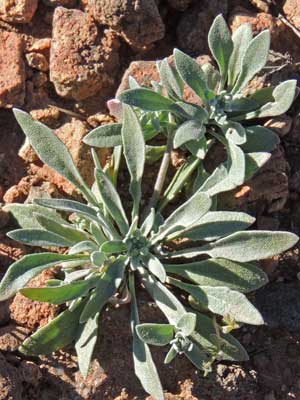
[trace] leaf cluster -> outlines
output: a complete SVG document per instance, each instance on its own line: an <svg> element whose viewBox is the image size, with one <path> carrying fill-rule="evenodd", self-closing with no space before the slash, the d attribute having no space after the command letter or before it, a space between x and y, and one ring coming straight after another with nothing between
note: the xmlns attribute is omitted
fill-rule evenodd
<svg viewBox="0 0 300 400"><path fill-rule="evenodd" d="M12 204L5 206L19 223L19 228L8 233L9 237L25 244L44 248L45 252L27 255L10 266L0 283L0 300L6 300L19 292L31 300L63 305L64 311L26 340L19 350L28 355L48 354L74 342L81 373L87 375L97 339L101 312L110 304L130 304L134 367L144 389L157 400L163 400L163 391L149 346L169 346L164 363L169 363L177 356L184 355L199 369L208 374L215 360L247 360L248 356L244 348L229 332L243 324L263 325L263 317L245 295L267 283L267 277L255 262L287 250L299 240L293 233L249 230L255 219L246 213L222 211L216 207L217 194L246 180L249 157L255 163L259 153L261 158L277 144L276 135L262 127L242 125L251 115L262 116L283 105L280 86L255 98L242 98L241 90L262 66L268 47L268 34L264 33L253 39L247 25L231 38L221 16L215 20L209 35L210 46L220 71L210 66L202 68L189 57L178 50L174 51L175 67L164 60L159 65L161 82L154 85L154 90L137 87L120 95L123 102L122 122L91 131L86 141L93 146L114 147L114 168L102 168L93 149L95 185L89 188L78 171L67 148L51 130L22 111L14 110L16 118L40 159L76 186L85 199L85 203L64 199L36 199L33 204ZM161 129L166 137L163 160L155 190L163 185L170 148L182 146L193 154L175 176L172 184L158 200L142 210L142 180L149 150L145 140ZM140 323L136 287L143 286L165 317L165 323ZM204 169L202 161L211 140L220 140L228 149L228 161L209 175ZM196 167L199 173L191 196L172 212L163 212L164 205L180 190ZM129 190L132 202L129 212L116 185L122 155L130 176ZM28 282L41 272L58 265L62 268L57 278L47 281L45 287L27 287ZM204 106L187 103L183 98L183 82L190 86L203 102ZM294 94L294 83L288 83L286 109ZM53 246L63 248L60 253L50 252ZM259 50L259 65L252 64ZM175 296L173 288L183 294L180 298ZM266 103L266 95L272 100Z"/></svg>

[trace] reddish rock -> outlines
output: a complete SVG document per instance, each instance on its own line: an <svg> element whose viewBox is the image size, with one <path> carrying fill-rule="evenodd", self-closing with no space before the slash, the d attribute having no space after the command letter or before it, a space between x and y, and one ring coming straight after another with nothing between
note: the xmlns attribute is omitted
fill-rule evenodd
<svg viewBox="0 0 300 400"><path fill-rule="evenodd" d="M35 13L38 4L38 0L1 0L0 5L0 19L1 19L7 22L14 23L29 23Z"/></svg>
<svg viewBox="0 0 300 400"><path fill-rule="evenodd" d="M270 1L266 0L250 0L250 1L258 10L263 12L265 13L269 13L270 11Z"/></svg>
<svg viewBox="0 0 300 400"><path fill-rule="evenodd" d="M102 89L102 88L113 84L119 61L118 52L119 43L115 34L108 30L102 30L96 26L91 17L79 10L70 10L58 6L55 10L53 20L53 32L51 49L50 54L50 79L54 84L58 94L65 97L72 97L77 100L81 100L94 95Z"/></svg>
<svg viewBox="0 0 300 400"><path fill-rule="evenodd" d="M284 1L283 10L284 12L286 17L296 28L300 29L300 0L286 0Z"/></svg>
<svg viewBox="0 0 300 400"><path fill-rule="evenodd" d="M163 38L165 33L165 28L157 7L155 0L98 0L89 0L88 3L92 14L97 22L101 24L107 25L114 30L120 33L123 37L131 46L139 48L146 46Z"/></svg>
<svg viewBox="0 0 300 400"><path fill-rule="evenodd" d="M23 342L29 335L30 333L29 329L25 328L26 327L16 326L15 324L11 324L0 328L0 350L3 351L16 351Z"/></svg>
<svg viewBox="0 0 300 400"><path fill-rule="evenodd" d="M282 138L290 132L292 127L293 120L290 116L286 115L276 117L272 118L265 123L264 126L274 131L278 134L278 136Z"/></svg>
<svg viewBox="0 0 300 400"><path fill-rule="evenodd" d="M17 324L25 327L32 331L40 327L45 325L57 315L59 311L59 306L53 305L52 304L34 301L31 300L18 293L15 297L10 307L11 315L11 319L17 323ZM39 275L30 282L27 286L32 287L41 287L45 286L46 281L55 277L54 273L50 270L46 270Z"/></svg>
<svg viewBox="0 0 300 400"><path fill-rule="evenodd" d="M254 35L255 35L266 29L269 29L271 34L271 48L276 51L282 52L283 54L289 51L294 57L299 51L297 41L295 43L295 35L290 28L279 19L269 14L263 12L259 13L253 13L248 10L241 7L236 7L238 8L234 9L229 17L229 21L230 27L233 32L241 25L245 23L250 23L252 27Z"/></svg>
<svg viewBox="0 0 300 400"><path fill-rule="evenodd" d="M270 213L279 211L283 208L288 198L289 193L288 186L288 172L289 166L285 158L283 148L279 147L272 153L272 156L269 161L265 164L253 178L235 192L235 204L239 209L252 211L258 214L265 210Z"/></svg>
<svg viewBox="0 0 300 400"><path fill-rule="evenodd" d="M6 268L8 268L13 262L17 260L23 256L27 253L25 246L7 237L5 234L1 233L0 236L0 264L2 272L2 276L4 273ZM0 324L7 320L7 303L1 303L3 304L0 310Z"/></svg>
<svg viewBox="0 0 300 400"><path fill-rule="evenodd" d="M2 31L0 34L0 44L1 42L0 51L0 108L5 108L15 106L20 106L24 103L25 93L25 69L23 59L23 49L22 40L20 36L13 32L8 32Z"/></svg>
<svg viewBox="0 0 300 400"><path fill-rule="evenodd" d="M49 70L49 64L46 58L43 54L34 52L32 52L26 54L26 59L29 66L34 69L45 72Z"/></svg>
<svg viewBox="0 0 300 400"><path fill-rule="evenodd" d="M179 47L188 53L205 54L209 52L207 41L207 36L212 23L215 17L220 13L226 16L228 7L228 0L203 0L198 2L184 13L178 23L176 32Z"/></svg>
<svg viewBox="0 0 300 400"><path fill-rule="evenodd" d="M6 361L4 356L0 353L0 400L22 400L22 391L21 378L18 370Z"/></svg>

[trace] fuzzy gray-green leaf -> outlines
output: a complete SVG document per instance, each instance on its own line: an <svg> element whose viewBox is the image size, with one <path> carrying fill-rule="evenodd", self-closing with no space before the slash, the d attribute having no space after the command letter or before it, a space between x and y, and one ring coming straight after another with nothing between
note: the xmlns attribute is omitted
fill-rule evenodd
<svg viewBox="0 0 300 400"><path fill-rule="evenodd" d="M72 261L77 261L82 260L82 263L89 261L87 256L79 255L65 255L53 253L39 253L37 254L25 255L23 258L13 263L6 272L0 284L0 300L2 301L11 297L19 290L25 286L28 282L30 280L44 270L52 267L63 262Z"/></svg>
<svg viewBox="0 0 300 400"><path fill-rule="evenodd" d="M258 289L268 282L268 278L261 268L259 268L252 264L236 262L220 258L211 259L184 264L164 264L165 270L169 273L175 274L196 284L203 286L225 286L231 289L245 293Z"/></svg>
<svg viewBox="0 0 300 400"><path fill-rule="evenodd" d="M185 232L182 236L186 237L194 241L204 240L208 241L212 241L239 231L246 229L255 222L255 218L254 218L247 214L241 212L219 211L215 211L213 212L209 212L203 216L197 224Z"/></svg>
<svg viewBox="0 0 300 400"><path fill-rule="evenodd" d="M241 71L234 87L231 93L236 93L242 90L247 84L266 64L268 58L268 54L270 46L270 32L267 30L265 30L252 39L247 48L242 59Z"/></svg>
<svg viewBox="0 0 300 400"><path fill-rule="evenodd" d="M174 140L174 148L177 148L181 146L187 142L194 140L200 140L203 136L205 132L205 128L201 122L194 120L188 120L179 126L175 133Z"/></svg>
<svg viewBox="0 0 300 400"><path fill-rule="evenodd" d="M47 302L51 304L62 304L77 298L85 296L89 290L96 286L97 281L95 278L91 278L87 280L81 280L73 283L65 284L55 287L42 287L40 288L36 287L30 288L32 287L21 289L20 291L24 296L32 300L42 302Z"/></svg>
<svg viewBox="0 0 300 400"><path fill-rule="evenodd" d="M231 55L228 70L228 84L231 88L235 83L238 76L241 70L242 62L243 57L248 46L252 38L252 29L251 24L245 23L247 24L243 24L233 33L232 38L234 46L233 51Z"/></svg>
<svg viewBox="0 0 300 400"><path fill-rule="evenodd" d="M262 317L258 311L248 300L243 294L225 287L198 286L181 282L181 281L171 278L169 278L169 282L187 292L203 305L207 307L211 312L224 316L229 316L236 321L256 325L264 324Z"/></svg>
<svg viewBox="0 0 300 400"><path fill-rule="evenodd" d="M220 13L215 19L209 31L208 37L208 41L210 49L214 57L218 64L220 72L223 82L227 81L226 80L230 57L232 53L233 49L233 43L229 29L222 15Z"/></svg>
<svg viewBox="0 0 300 400"><path fill-rule="evenodd" d="M90 146L102 148L114 147L122 144L122 140L121 133L122 124L116 123L111 123L113 124L108 124L100 126L92 130L89 134L84 137L83 142Z"/></svg>
<svg viewBox="0 0 300 400"><path fill-rule="evenodd" d="M11 231L6 234L11 238L27 245L34 246L45 247L47 248L52 246L61 247L67 247L71 246L76 243L64 237L59 235L42 229L18 229Z"/></svg>
<svg viewBox="0 0 300 400"><path fill-rule="evenodd" d="M14 108L14 113L17 120L39 157L43 162L55 170L76 186L85 196L90 201L94 201L94 198L75 165L67 146L57 137L51 129L39 122L32 119L30 115L23 111Z"/></svg>
<svg viewBox="0 0 300 400"><path fill-rule="evenodd" d="M211 200L209 196L205 193L197 192L187 201L179 207L165 220L164 224L160 226L158 233L153 235L151 239L151 243L155 243L160 240L161 240L168 235L175 232L178 232L191 226L201 219L200 218L208 212L211 206Z"/></svg>
<svg viewBox="0 0 300 400"><path fill-rule="evenodd" d="M79 329L79 318L84 303L80 303L72 312L67 309L45 326L39 329L23 343L19 350L26 355L36 355L49 354L62 348L71 343L75 338Z"/></svg>
<svg viewBox="0 0 300 400"><path fill-rule="evenodd" d="M174 326L169 324L165 324L143 323L145 324L140 324L136 326L136 330L137 334L141 340L145 343L152 345L159 346L164 346L168 344L173 339L174 333Z"/></svg>
<svg viewBox="0 0 300 400"><path fill-rule="evenodd" d="M212 92L208 89L207 84L206 77L200 66L195 60L181 51L175 48L174 53L174 58L177 70L178 70L179 74L185 83L203 100L208 100L214 96Z"/></svg>
<svg viewBox="0 0 300 400"><path fill-rule="evenodd" d="M141 181L144 169L145 159L145 143L143 133L138 119L135 113L131 107L124 105L123 110L122 142L123 141L124 154L131 179L130 184L130 190L133 200L133 211L132 213L133 219L138 213L141 197Z"/></svg>
<svg viewBox="0 0 300 400"><path fill-rule="evenodd" d="M101 197L107 209L111 216L116 222L122 234L125 235L129 228L128 222L121 200L119 195L116 189L110 180L102 170L95 169L95 177L98 189L101 195Z"/></svg>
<svg viewBox="0 0 300 400"><path fill-rule="evenodd" d="M88 320L82 327L80 332L77 336L75 346L76 351L78 359L79 368L82 375L85 377L88 375L89 368L95 346L97 341L98 331L98 326L99 312L94 317Z"/></svg>

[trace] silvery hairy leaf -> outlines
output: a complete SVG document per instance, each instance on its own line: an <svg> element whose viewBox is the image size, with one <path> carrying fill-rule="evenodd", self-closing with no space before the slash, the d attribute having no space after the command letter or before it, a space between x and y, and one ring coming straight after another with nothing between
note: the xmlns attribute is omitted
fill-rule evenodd
<svg viewBox="0 0 300 400"><path fill-rule="evenodd" d="M221 79L220 73L209 63L207 63L201 66L206 78L208 88L213 91L215 91L217 90L220 83Z"/></svg>
<svg viewBox="0 0 300 400"><path fill-rule="evenodd" d="M153 244L164 238L171 233L178 232L191 226L197 222L204 215L209 211L211 204L211 200L209 196L205 193L197 192L188 200L182 205L175 210L164 222L160 227L157 233L152 236L151 241Z"/></svg>
<svg viewBox="0 0 300 400"><path fill-rule="evenodd" d="M236 262L220 258L211 259L184 264L164 264L166 272L182 277L185 279L201 286L214 286L212 287L224 286L237 291L244 293L260 288L268 282L268 278L261 268L257 267L253 264Z"/></svg>
<svg viewBox="0 0 300 400"><path fill-rule="evenodd" d="M273 151L280 142L278 135L271 130L261 126L251 126L246 128L246 134L247 138L246 143L242 144L242 148L246 153L265 152L269 152Z"/></svg>
<svg viewBox="0 0 300 400"><path fill-rule="evenodd" d="M270 45L270 33L267 29L257 35L249 44L245 52L241 62L241 70L236 82L232 90L233 95L234 94L242 90L253 77L265 66L267 62Z"/></svg>
<svg viewBox="0 0 300 400"><path fill-rule="evenodd" d="M125 270L125 257L120 256L114 261L104 270L99 278L95 289L90 296L81 314L80 319L80 323L87 322L90 318L94 318L97 313L100 312L109 299L111 297L115 294L123 279Z"/></svg>
<svg viewBox="0 0 300 400"><path fill-rule="evenodd" d="M133 219L138 213L141 197L141 181L144 169L145 159L145 143L142 130L137 117L132 108L124 104L123 116L122 137L123 146L124 150L123 150L129 172L131 177L130 186L130 190L133 200L133 211L132 213Z"/></svg>
<svg viewBox="0 0 300 400"><path fill-rule="evenodd" d="M54 133L51 129L39 122L32 119L30 115L23 111L14 108L14 114L23 131L28 138L30 143L41 160L60 174L77 187L82 193L88 201L95 202L94 198L75 165L71 155L67 147Z"/></svg>
<svg viewBox="0 0 300 400"><path fill-rule="evenodd" d="M206 130L202 123L198 121L194 120L188 120L178 127L178 128L175 133L174 140L174 147L175 149L190 141L196 140L200 140L204 135Z"/></svg>
<svg viewBox="0 0 300 400"><path fill-rule="evenodd" d="M98 278L94 277L89 279L76 282L69 283L54 287L32 287L21 289L20 292L22 294L26 297L32 300L42 302L47 302L51 304L63 304L79 297L83 297L87 295L89 291L96 286Z"/></svg>
<svg viewBox="0 0 300 400"><path fill-rule="evenodd" d="M29 281L44 270L66 261L82 261L82 264L89 261L88 256L84 255L67 255L52 253L39 253L37 254L26 255L21 259L16 261L9 267L2 280L0 286L0 300L2 301L11 297L17 293L17 291L24 287Z"/></svg>
<svg viewBox="0 0 300 400"><path fill-rule="evenodd" d="M59 223L66 223L66 221L55 211L51 209L34 204L26 204L12 203L4 206L3 210L11 213L13 217L21 228L30 229L40 229L41 227L34 215L34 213L38 213L43 215Z"/></svg>
<svg viewBox="0 0 300 400"><path fill-rule="evenodd" d="M174 101L150 89L144 88L138 88L136 89L132 89L126 90L119 95L119 99L124 103L128 105L140 108L144 110L151 111L172 111L174 106Z"/></svg>
<svg viewBox="0 0 300 400"><path fill-rule="evenodd" d="M204 101L209 100L215 96L212 91L208 89L206 77L200 66L195 60L181 51L175 48L174 53L174 57L176 68L180 76L185 83Z"/></svg>
<svg viewBox="0 0 300 400"><path fill-rule="evenodd" d="M148 345L141 340L138 335L136 330L136 326L139 325L139 318L136 298L135 289L135 284L133 276L129 279L129 287L131 294L132 298L131 305L131 327L133 338L133 355L135 374L139 379L142 385L146 392L153 396L155 400L164 400L163 392L160 380L148 346Z"/></svg>
<svg viewBox="0 0 300 400"><path fill-rule="evenodd" d="M243 57L248 46L252 39L252 29L251 24L243 24L233 33L232 38L234 46L233 51L230 58L228 69L228 86L233 87L239 74L241 70Z"/></svg>
<svg viewBox="0 0 300 400"><path fill-rule="evenodd" d="M244 118L247 119L258 118L262 118L281 115L287 111L291 106L293 102L295 97L296 88L297 80L289 80L282 83L275 87L272 93L272 100L263 105L258 109L245 115Z"/></svg>
<svg viewBox="0 0 300 400"><path fill-rule="evenodd" d="M298 242L299 238L294 234L290 232L278 231L245 231L235 233L217 241L201 247L175 252L170 255L171 258L178 257L192 258L202 254L206 254L214 258L223 258L234 261L243 262L253 261L267 258L281 253L294 246Z"/></svg>
<svg viewBox="0 0 300 400"><path fill-rule="evenodd" d="M80 331L77 335L75 345L76 353L77 353L79 368L81 373L85 378L88 374L89 368L95 346L97 341L98 331L98 326L99 312L94 317L88 320L85 324L81 325Z"/></svg>
<svg viewBox="0 0 300 400"><path fill-rule="evenodd" d="M183 82L180 77L178 73L174 67L170 65L167 58L165 58L160 64L159 68L159 72L162 85L166 88L169 94L174 95L179 98L181 98L183 94L183 89L184 87Z"/></svg>
<svg viewBox="0 0 300 400"><path fill-rule="evenodd" d="M35 333L25 340L19 350L26 355L34 355L49 354L62 348L71 343L76 337L78 333L79 319L84 303L82 300L79 305L72 311L67 309L49 323L36 331Z"/></svg>
<svg viewBox="0 0 300 400"><path fill-rule="evenodd" d="M121 133L122 124L118 123L113 123L111 124L103 125L96 128L92 130L89 134L84 137L83 142L90 146L103 148L114 147L122 144L122 140Z"/></svg>
<svg viewBox="0 0 300 400"><path fill-rule="evenodd" d="M119 194L111 181L103 171L96 168L95 171L95 178L97 186L103 202L106 208L111 216L117 224L122 234L125 235L129 228L128 222Z"/></svg>
<svg viewBox="0 0 300 400"><path fill-rule="evenodd" d="M170 343L173 338L174 334L174 326L169 324L160 324L148 323L144 323L136 326L136 331L138 336L143 342L151 345L160 346L164 346Z"/></svg>
<svg viewBox="0 0 300 400"><path fill-rule="evenodd" d="M184 314L178 322L176 328L186 337L191 335L195 329L196 323L196 316L194 313L188 312L185 314Z"/></svg>
<svg viewBox="0 0 300 400"><path fill-rule="evenodd" d="M149 294L166 317L171 325L175 325L176 326L179 321L186 312L185 308L172 292L168 290L166 286L162 284L153 277L149 275L145 269L139 268L140 273L142 278L142 282Z"/></svg>
<svg viewBox="0 0 300 400"><path fill-rule="evenodd" d="M201 347L207 349L211 349L211 351L218 351L217 347L217 343L213 339L216 334L216 328L214 323L212 319L205 315L201 314L197 311L193 310L197 317L196 324L196 328L191 336L194 342L195 342ZM220 359L226 360L237 361L246 361L249 359L248 355L246 351L243 347L232 335L228 334L223 334L220 331L221 341L221 354L219 355Z"/></svg>
<svg viewBox="0 0 300 400"><path fill-rule="evenodd" d="M215 19L209 31L208 36L208 42L211 52L218 64L223 83L226 81L227 76L230 57L233 51L233 43L229 29L222 15L218 15Z"/></svg>
<svg viewBox="0 0 300 400"><path fill-rule="evenodd" d="M164 283L166 279L166 273L164 267L158 258L152 255L151 254L145 263L150 273L154 275L156 277L162 282Z"/></svg>
<svg viewBox="0 0 300 400"><path fill-rule="evenodd" d="M193 226L183 233L182 236L190 239L194 241L204 240L207 241L212 241L239 231L246 229L255 222L255 218L254 218L247 214L241 212L219 211L209 212L202 217L195 226Z"/></svg>
<svg viewBox="0 0 300 400"><path fill-rule="evenodd" d="M66 238L55 233L50 232L42 229L17 229L6 233L12 239L18 241L27 245L34 246L42 247L46 248L54 246L57 247L68 247L73 245L77 242Z"/></svg>
<svg viewBox="0 0 300 400"><path fill-rule="evenodd" d="M214 313L224 316L229 316L238 322L256 325L260 325L264 323L261 315L258 311L248 300L243 294L225 287L219 287L201 286L184 283L173 278L168 278L169 283L178 287L187 292L204 306Z"/></svg>

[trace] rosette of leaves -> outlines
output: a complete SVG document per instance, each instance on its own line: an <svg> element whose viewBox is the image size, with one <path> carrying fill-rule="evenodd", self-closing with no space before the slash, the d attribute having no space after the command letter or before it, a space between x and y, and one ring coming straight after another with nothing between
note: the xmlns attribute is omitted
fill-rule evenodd
<svg viewBox="0 0 300 400"><path fill-rule="evenodd" d="M197 178L195 188L199 188L207 176L202 160L206 157L208 151L215 142L220 142L227 152L227 161L217 167L222 170L217 172L226 178L226 184L218 187L222 191L227 191L235 188L251 177L269 158L271 152L279 142L277 135L270 130L258 124L259 119L281 115L289 109L295 97L296 80L288 80L275 87L265 87L246 97L244 90L249 82L264 68L267 62L270 43L270 34L267 29L253 38L251 24L243 24L231 35L223 17L220 15L215 18L208 35L208 41L211 52L217 64L217 68L208 63L201 66L191 57L176 48L173 54L173 65L167 58L157 63L161 82L152 82L152 88L141 87L131 78L130 88L119 95L119 99L124 103L136 107L142 121L151 137L160 132L164 132L166 125L171 136L169 148L181 148L191 154L165 193L161 206L165 206L166 202L174 197L174 193L180 189L187 176L197 170ZM111 132L113 128L108 126L104 128L98 128L87 137L87 143L101 147L107 140L104 130ZM190 88L197 99L197 104L186 101L184 97L184 84ZM110 144L114 146L121 143L121 124L118 125L118 133ZM168 116L172 115L172 123L168 125ZM234 168L238 162L239 169Z"/></svg>
<svg viewBox="0 0 300 400"><path fill-rule="evenodd" d="M29 299L63 306L63 311L45 326L38 330L22 344L20 351L31 356L51 353L71 343L75 344L80 370L87 376L97 338L100 315L108 303L130 304L133 347L134 369L145 390L158 400L163 400L163 389L148 345L169 346L165 361L170 363L176 355L185 354L200 371L208 372L213 361L222 359L243 361L247 359L247 352L229 332L243 323L259 325L264 323L258 310L250 303L245 294L267 283L267 276L254 262L259 259L275 255L293 246L299 240L296 235L286 232L252 231L247 229L254 221L253 217L240 212L211 211L212 201L209 193L198 190L185 202L168 215L163 216L153 208L142 219L140 209L142 195L141 184L145 161L145 139L138 119L131 106L123 106L122 149L130 177L129 189L132 199L132 207L126 213L121 197L109 176L101 167L94 152L95 172L95 184L92 189L87 186L77 169L67 148L49 128L33 119L23 111L15 110L15 116L40 159L75 185L87 203L64 199L37 199L30 205L13 204L6 206L21 227L8 233L9 237L28 245L46 248L46 252L27 255L11 265L0 283L0 299L5 300L20 292ZM166 324L140 324L136 287L141 284L165 316ZM28 282L39 273L57 265L61 267L56 279L47 280L45 287L26 287ZM171 288L176 287L184 296L176 297ZM49 251L53 246L62 248L59 253ZM174 239L181 242L180 246L174 246Z"/></svg>

